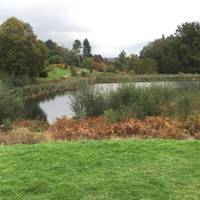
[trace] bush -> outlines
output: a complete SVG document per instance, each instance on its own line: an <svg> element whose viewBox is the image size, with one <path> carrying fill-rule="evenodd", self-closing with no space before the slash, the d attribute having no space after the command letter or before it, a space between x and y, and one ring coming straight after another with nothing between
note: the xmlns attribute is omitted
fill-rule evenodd
<svg viewBox="0 0 200 200"><path fill-rule="evenodd" d="M104 67L104 71L107 72L116 73L117 68L113 65L108 65Z"/></svg>
<svg viewBox="0 0 200 200"><path fill-rule="evenodd" d="M142 119L147 116L156 116L160 114L159 101L159 99L155 94L156 89L152 88L138 88L133 85L126 85L128 86L123 86L121 87L117 90L110 93L109 102L109 108L113 109L116 113L117 110L120 118L122 119L127 116L133 116L137 118Z"/></svg>
<svg viewBox="0 0 200 200"><path fill-rule="evenodd" d="M120 87L116 90L112 90L108 92L104 91L103 92L98 89L94 89L94 87L85 86L85 88L82 87L72 98L72 108L78 117L90 117L105 114L111 122L120 121L130 117L141 119L143 119L148 116L161 116L172 117L181 119L185 120L189 116L200 111L200 91L197 89L182 89L168 88L163 86L155 87L153 86L144 88L133 86L135 85L124 85Z"/></svg>
<svg viewBox="0 0 200 200"><path fill-rule="evenodd" d="M9 119L12 120L17 118L22 114L23 108L23 101L21 96L19 95L21 94L16 94L16 91L12 90L14 89L11 89L0 81L0 122L3 122L1 121Z"/></svg>
<svg viewBox="0 0 200 200"><path fill-rule="evenodd" d="M77 73L76 69L72 67L70 68L71 76L76 77L77 77L78 74Z"/></svg>
<svg viewBox="0 0 200 200"><path fill-rule="evenodd" d="M42 78L47 78L48 76L48 72L46 71L42 71L39 76Z"/></svg>
<svg viewBox="0 0 200 200"><path fill-rule="evenodd" d="M88 72L85 71L81 71L81 77L87 77L88 76Z"/></svg>
<svg viewBox="0 0 200 200"><path fill-rule="evenodd" d="M79 85L78 90L72 97L72 109L78 117L84 117L97 116L103 114L105 109L106 109L106 98L105 94L103 95L99 90L95 90L93 87L88 85L88 83L81 83L83 84Z"/></svg>
<svg viewBox="0 0 200 200"><path fill-rule="evenodd" d="M154 60L150 58L145 58L147 59L135 59L134 64L134 70L136 73L137 74L150 74L157 73L157 62Z"/></svg>
<svg viewBox="0 0 200 200"><path fill-rule="evenodd" d="M90 70L92 70L94 67L93 59L91 58L85 58L83 61L83 68Z"/></svg>

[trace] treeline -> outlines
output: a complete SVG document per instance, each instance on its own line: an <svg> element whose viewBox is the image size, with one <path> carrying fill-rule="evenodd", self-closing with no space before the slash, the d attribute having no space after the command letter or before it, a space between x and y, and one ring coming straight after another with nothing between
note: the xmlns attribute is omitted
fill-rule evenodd
<svg viewBox="0 0 200 200"><path fill-rule="evenodd" d="M168 37L163 36L161 38L151 42L143 48L139 55L133 55L127 56L125 51L122 51L117 58L104 58L100 55L92 55L92 47L88 39L86 39L82 42L78 39L74 41L72 48L66 48L57 44L56 42L50 39L45 42L39 40L34 33L30 24L21 21L14 17L13 16L0 25L0 71L13 76L33 78L42 75L48 65L56 64L60 64L67 66L86 68L92 72L93 70L118 73L122 71L127 73L140 74L144 74L159 73L163 74L190 73L200 73L200 24L197 22L185 23L177 27L176 32Z"/></svg>
<svg viewBox="0 0 200 200"><path fill-rule="evenodd" d="M187 73L200 73L200 26L199 22L193 22L189 23L185 23L177 27L176 32L168 37L163 36L163 37L152 42L147 45L143 49L140 53L140 58L142 59L149 58L154 59L157 63L157 67L158 73L171 74L180 72Z"/></svg>
<svg viewBox="0 0 200 200"><path fill-rule="evenodd" d="M109 60L109 63L113 65L112 70L114 71L118 70L131 72L138 74L144 74L155 73L166 74L189 73L200 73L200 22L192 22L190 23L185 23L178 26L176 32L168 37L162 36L161 38L151 42L142 49L139 55L133 55L127 56L125 51L122 51L117 58Z"/></svg>
<svg viewBox="0 0 200 200"><path fill-rule="evenodd" d="M48 65L55 64L63 64L67 66L83 67L91 69L96 68L92 66L96 66L98 68L98 62L103 62L103 58L99 55L95 55L93 56L91 52L92 48L88 39L85 39L82 44L78 39L74 41L72 49L69 49L59 45L55 42L50 39L45 42L41 41L37 37L34 33L32 28L30 24L21 21L14 17L11 17L4 22L0 26L0 68L1 74L4 73L8 74L13 77L25 77L32 78L42 75Z"/></svg>
<svg viewBox="0 0 200 200"><path fill-rule="evenodd" d="M100 55L93 55L92 52L92 47L88 39L87 38L82 42L77 39L74 41L71 49L59 46L58 44L50 39L45 42L46 47L47 45L48 51L48 65L57 64L61 64L66 66L79 67L88 69L92 71L93 70L103 71L103 66L105 65L105 61L103 57Z"/></svg>

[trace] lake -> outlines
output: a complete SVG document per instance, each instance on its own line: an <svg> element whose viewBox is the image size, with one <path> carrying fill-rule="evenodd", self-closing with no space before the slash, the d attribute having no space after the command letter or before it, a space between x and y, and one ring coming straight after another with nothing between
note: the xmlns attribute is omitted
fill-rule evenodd
<svg viewBox="0 0 200 200"><path fill-rule="evenodd" d="M71 96L74 92L67 92L64 94L45 98L32 101L28 102L27 106L26 107L27 112L27 116L31 118L44 119L48 121L51 125L57 118L64 116L71 118L75 115L71 109ZM200 81L175 81L171 82L145 82L125 83L126 84L135 84L135 86L140 87L159 86L163 86L179 88L200 88ZM105 83L107 84L97 84L90 87L94 87L99 89L102 91L110 90L114 90L121 86L123 84L121 83L113 83L109 84Z"/></svg>

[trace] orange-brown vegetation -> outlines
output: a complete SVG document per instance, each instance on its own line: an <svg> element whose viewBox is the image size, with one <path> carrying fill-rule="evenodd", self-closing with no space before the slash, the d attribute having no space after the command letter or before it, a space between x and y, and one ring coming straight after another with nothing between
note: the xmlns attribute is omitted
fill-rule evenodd
<svg viewBox="0 0 200 200"><path fill-rule="evenodd" d="M65 140L96 139L101 140L99 139L122 138L129 138L133 137L146 139L147 138L152 138L175 139L191 139L189 138L200 139L200 120L192 120L183 122L179 121L172 120L168 118L160 117L148 117L143 120L135 119L128 119L122 122L113 123L109 123L105 117L101 116L102 117L90 118L82 120L70 119L64 118L57 120L57 122L49 128L50 136L53 140Z"/></svg>
<svg viewBox="0 0 200 200"><path fill-rule="evenodd" d="M121 138L126 138L124 139L133 138L147 139L151 138L174 139L200 139L200 114L199 116L191 117L184 121L173 120L169 118L163 117L147 117L143 120L135 119L131 118L121 122L111 123L103 116L84 119L73 119L63 118L59 119L52 125L48 125L47 123L40 121L30 121L28 120L18 121L14 123L11 130L6 132L0 127L0 144L15 144L19 143L24 144L33 144L42 142L50 140L65 140L69 141L74 140L89 139L100 140L104 139Z"/></svg>

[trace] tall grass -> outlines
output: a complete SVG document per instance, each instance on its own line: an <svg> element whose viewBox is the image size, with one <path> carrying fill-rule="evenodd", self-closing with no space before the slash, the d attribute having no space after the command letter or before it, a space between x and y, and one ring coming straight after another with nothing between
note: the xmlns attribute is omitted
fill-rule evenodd
<svg viewBox="0 0 200 200"><path fill-rule="evenodd" d="M98 73L94 79L93 81L94 81L97 83L107 83L126 82L135 82L140 81L138 82L153 81L187 81L196 80L200 80L200 74L185 74L181 73L177 74L150 74L134 75L130 73L124 74L106 73Z"/></svg>
<svg viewBox="0 0 200 200"><path fill-rule="evenodd" d="M75 90L77 85L79 84L79 80L73 79L71 80L66 80L58 82L47 82L45 83L28 85L24 87L21 89L24 97L26 99L33 99L39 97L43 97L51 95L58 94L62 93L66 91L73 91Z"/></svg>
<svg viewBox="0 0 200 200"><path fill-rule="evenodd" d="M109 117L113 121L119 121L124 119L128 117L133 117L141 119L145 118L147 116L165 116L184 119L190 115L199 112L200 106L200 91L196 89L184 89L170 88L165 86L137 87L133 84L123 85L116 90L106 91L103 92L99 89L94 89L93 87L86 84L83 84L81 88L73 95L72 100L72 110L76 113L77 117L90 117L104 114Z"/></svg>

